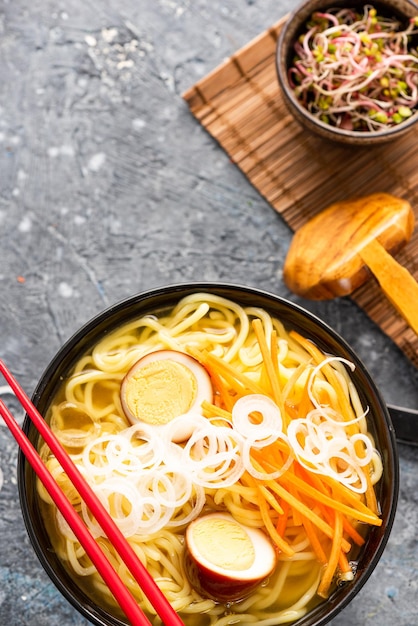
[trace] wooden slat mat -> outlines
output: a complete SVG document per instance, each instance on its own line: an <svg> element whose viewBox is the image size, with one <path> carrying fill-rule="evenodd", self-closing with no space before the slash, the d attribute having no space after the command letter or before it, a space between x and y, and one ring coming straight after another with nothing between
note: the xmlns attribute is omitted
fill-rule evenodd
<svg viewBox="0 0 418 626"><path fill-rule="evenodd" d="M194 116L218 142L252 183L294 231L320 210L338 200L364 195L377 191L385 191L409 200L418 214L418 129L393 143L375 148L363 148L334 145L305 132L287 111L276 78L275 57L276 43L284 18L248 44L182 95ZM401 349L418 368L418 338L383 296L372 278L368 283L351 295L355 301ZM414 236L397 258L418 280L418 227Z"/></svg>

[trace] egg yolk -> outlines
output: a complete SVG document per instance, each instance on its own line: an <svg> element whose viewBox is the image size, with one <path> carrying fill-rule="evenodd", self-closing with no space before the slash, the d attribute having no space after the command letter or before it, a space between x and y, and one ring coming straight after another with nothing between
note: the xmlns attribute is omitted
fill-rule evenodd
<svg viewBox="0 0 418 626"><path fill-rule="evenodd" d="M154 361L136 370L131 376L125 390L125 401L128 409L137 419L153 425L167 424L175 417L187 413L196 399L198 386L196 378L189 368L178 362L167 359Z"/></svg>
<svg viewBox="0 0 418 626"><path fill-rule="evenodd" d="M255 552L253 543L244 528L243 528L233 521L215 517L208 517L201 520L193 529L193 537L194 543L199 553L212 564L220 568L227 570L243 571L248 569L253 565L255 558Z"/></svg>

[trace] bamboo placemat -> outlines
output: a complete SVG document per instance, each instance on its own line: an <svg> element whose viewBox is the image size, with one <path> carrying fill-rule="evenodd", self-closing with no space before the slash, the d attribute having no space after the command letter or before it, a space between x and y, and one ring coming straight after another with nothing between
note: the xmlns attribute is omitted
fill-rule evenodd
<svg viewBox="0 0 418 626"><path fill-rule="evenodd" d="M347 147L329 143L304 131L287 110L277 83L275 61L276 42L285 17L249 43L182 95L192 113L208 132L214 137L251 182L294 231L316 213L335 201L369 194L375 191L385 191L409 200L418 214L418 128L395 142L375 148ZM383 296L376 282L372 279L350 296L368 315L401 349L418 368L418 338ZM418 228L410 242L396 257L418 280Z"/></svg>

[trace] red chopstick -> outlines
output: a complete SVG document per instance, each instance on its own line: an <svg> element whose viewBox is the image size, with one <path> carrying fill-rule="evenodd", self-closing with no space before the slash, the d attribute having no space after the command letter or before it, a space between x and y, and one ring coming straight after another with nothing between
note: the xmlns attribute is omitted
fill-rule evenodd
<svg viewBox="0 0 418 626"><path fill-rule="evenodd" d="M0 370L22 406L76 488L94 516L166 626L184 626L183 622L168 601L104 507L38 411L2 361L0 359ZM52 477L33 446L4 403L0 399L0 413L35 472L43 483L65 518L102 576L132 624L136 626L149 626L150 622L143 613L135 600L106 558L98 545Z"/></svg>
<svg viewBox="0 0 418 626"><path fill-rule="evenodd" d="M39 455L2 400L0 398L0 413L9 429L12 433L23 453L78 539L88 555L103 578L132 625L150 626L152 624L143 613L136 601L124 584L100 548L87 528L55 481L51 474L42 461Z"/></svg>

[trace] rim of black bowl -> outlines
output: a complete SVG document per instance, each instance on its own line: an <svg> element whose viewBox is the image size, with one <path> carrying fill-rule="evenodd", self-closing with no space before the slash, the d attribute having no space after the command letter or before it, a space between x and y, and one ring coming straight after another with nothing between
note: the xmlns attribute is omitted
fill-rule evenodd
<svg viewBox="0 0 418 626"><path fill-rule="evenodd" d="M320 120L314 116L304 107L300 104L288 82L287 71L289 57L292 51L289 47L285 60L282 48L283 42L288 32L293 26L293 18L300 13L302 14L302 25L310 16L313 10L307 10L308 2L304 1L292 10L281 29L277 42L275 60L276 72L283 95L290 105L295 108L300 118L304 118L306 123L316 128L323 135L336 140L340 138L359 144L363 143L367 147L368 142L395 139L397 135L402 136L412 128L418 121L418 108L413 112L412 116L398 125L385 128L381 131L355 131L335 127ZM361 0L325 0L321 3L324 8L343 6L363 6L368 3ZM388 3L381 0L371 0L370 4L387 12ZM405 13L392 4L390 12L405 21ZM418 5L411 0L404 0L411 8L411 16L418 13ZM302 26L296 29L295 34L301 30Z"/></svg>
<svg viewBox="0 0 418 626"><path fill-rule="evenodd" d="M57 387L80 355L105 334L134 317L170 307L186 296L199 291L219 295L244 305L262 307L283 321L287 327L293 327L312 339L322 349L355 362L354 379L361 382L360 396L363 401L366 396L373 414L381 415L379 421L371 424L382 454L385 471L379 487L383 522L382 526L370 528L366 543L359 556L357 573L354 581L335 591L326 602L322 602L304 617L293 623L293 626L324 626L353 600L373 572L387 544L395 516L399 489L399 467L397 446L393 427L385 402L363 363L344 339L322 320L299 305L267 291L232 283L195 282L191 283L178 283L141 292L118 302L99 313L74 333L53 358L43 373L33 394L32 401L43 415ZM60 562L51 545L39 512L35 490L35 474L20 451L18 461L18 489L23 518L33 548L41 564L51 580L64 597L85 617L97 626L124 626L128 623L112 615L83 592ZM39 437L27 414L24 420L23 429L36 447Z"/></svg>

